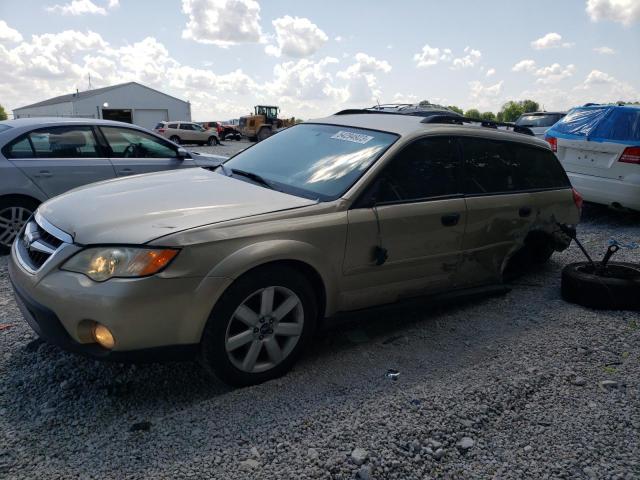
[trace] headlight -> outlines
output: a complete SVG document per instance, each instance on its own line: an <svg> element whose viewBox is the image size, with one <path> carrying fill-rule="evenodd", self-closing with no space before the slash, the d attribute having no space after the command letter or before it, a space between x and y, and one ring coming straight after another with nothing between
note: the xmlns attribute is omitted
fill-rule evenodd
<svg viewBox="0 0 640 480"><path fill-rule="evenodd" d="M125 247L114 246L110 247L95 247L82 250L71 258L62 266L63 270L81 273L96 281L101 282L114 277L121 277L128 278L149 276L157 273L167 266L178 253L176 249L158 249L135 247Z"/></svg>

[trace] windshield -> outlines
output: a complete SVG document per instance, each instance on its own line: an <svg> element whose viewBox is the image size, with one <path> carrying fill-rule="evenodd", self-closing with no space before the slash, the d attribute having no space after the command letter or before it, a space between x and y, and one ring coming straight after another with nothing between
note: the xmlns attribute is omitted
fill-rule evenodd
<svg viewBox="0 0 640 480"><path fill-rule="evenodd" d="M549 114L545 115L526 115L522 116L516 121L516 125L526 127L550 127L556 123L564 115L556 114Z"/></svg>
<svg viewBox="0 0 640 480"><path fill-rule="evenodd" d="M397 135L350 127L314 124L301 124L282 131L233 157L223 165L228 173L233 169L242 170L259 176L279 190L292 194L325 201L336 199L349 189L362 174L398 137Z"/></svg>

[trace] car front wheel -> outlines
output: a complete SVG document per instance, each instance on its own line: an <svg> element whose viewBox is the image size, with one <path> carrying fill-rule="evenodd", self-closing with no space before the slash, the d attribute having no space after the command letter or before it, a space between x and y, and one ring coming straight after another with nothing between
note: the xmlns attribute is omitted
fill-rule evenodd
<svg viewBox="0 0 640 480"><path fill-rule="evenodd" d="M291 368L313 334L317 315L317 302L310 283L299 271L286 266L269 266L256 269L239 278L223 295L214 308L205 328L201 344L201 361L208 371L230 385L243 386L257 384L283 375Z"/></svg>
<svg viewBox="0 0 640 480"><path fill-rule="evenodd" d="M208 138L207 144L210 146L214 146L218 144L220 144L219 143L216 137L212 136Z"/></svg>
<svg viewBox="0 0 640 480"><path fill-rule="evenodd" d="M31 216L38 206L37 202L26 199L8 199L6 200L0 200L0 254L8 253L16 236Z"/></svg>

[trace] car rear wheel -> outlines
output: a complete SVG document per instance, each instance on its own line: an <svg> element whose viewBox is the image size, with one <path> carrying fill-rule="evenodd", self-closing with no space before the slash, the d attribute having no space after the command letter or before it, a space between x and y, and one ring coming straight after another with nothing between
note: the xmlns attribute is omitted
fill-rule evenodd
<svg viewBox="0 0 640 480"><path fill-rule="evenodd" d="M0 200L0 253L8 253L15 238L25 224L35 211L38 205L36 201L18 198L14 199Z"/></svg>
<svg viewBox="0 0 640 480"><path fill-rule="evenodd" d="M180 137L179 137L175 135L169 138L171 141L177 144L180 144L181 142Z"/></svg>
<svg viewBox="0 0 640 480"><path fill-rule="evenodd" d="M201 360L206 370L230 385L243 386L257 384L283 375L291 368L313 334L317 315L317 302L309 281L297 270L284 266L268 266L251 271L235 281L223 295L214 308L205 328L201 344Z"/></svg>

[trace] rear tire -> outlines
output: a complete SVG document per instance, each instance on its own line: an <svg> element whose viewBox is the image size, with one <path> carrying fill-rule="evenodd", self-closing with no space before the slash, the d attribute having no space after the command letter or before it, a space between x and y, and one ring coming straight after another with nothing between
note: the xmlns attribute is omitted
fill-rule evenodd
<svg viewBox="0 0 640 480"><path fill-rule="evenodd" d="M262 128L258 133L257 137L257 141L260 142L268 138L272 135L272 131L270 129L266 128Z"/></svg>
<svg viewBox="0 0 640 480"><path fill-rule="evenodd" d="M258 384L281 376L290 370L311 339L316 326L318 311L317 300L310 283L304 275L291 267L274 265L257 268L243 275L232 284L217 302L206 324L201 341L201 362L208 372L228 384L239 387Z"/></svg>
<svg viewBox="0 0 640 480"><path fill-rule="evenodd" d="M579 262L567 265L562 272L561 292L563 299L569 302L596 309L629 310L640 310L640 264L617 262L608 262L606 269L608 273L604 276L594 275L593 268L589 262Z"/></svg>
<svg viewBox="0 0 640 480"><path fill-rule="evenodd" d="M4 254L8 253L15 238L26 222L36 210L39 204L36 200L17 197L9 197L4 199L0 199L0 254Z"/></svg>
<svg viewBox="0 0 640 480"><path fill-rule="evenodd" d="M169 140L179 145L181 144L181 138L175 135L169 138Z"/></svg>

